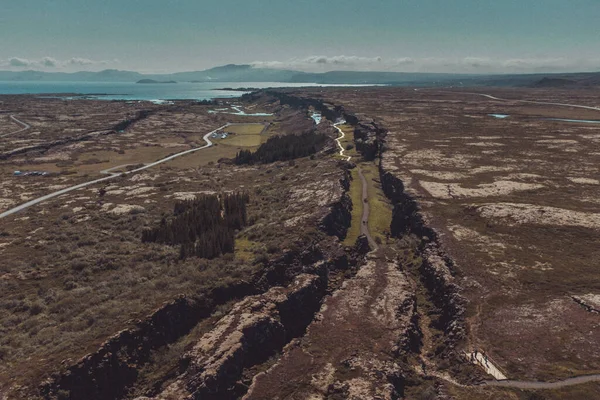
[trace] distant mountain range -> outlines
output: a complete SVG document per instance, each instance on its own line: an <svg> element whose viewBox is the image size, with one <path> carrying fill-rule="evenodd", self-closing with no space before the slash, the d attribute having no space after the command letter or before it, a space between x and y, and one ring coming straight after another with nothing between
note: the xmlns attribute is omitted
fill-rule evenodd
<svg viewBox="0 0 600 400"><path fill-rule="evenodd" d="M149 83L153 81L162 82L267 82L334 84L385 84L407 86L501 86L542 87L579 87L600 86L600 72L590 73L542 74L481 75L465 74L422 73L345 71L336 71L321 73L311 73L282 69L255 68L250 65L239 65L231 64L201 71L183 72L168 74L143 74L136 72L110 69L97 72L76 72L72 73L29 71L0 71L0 81L40 81L103 82L136 82L143 81Z"/></svg>

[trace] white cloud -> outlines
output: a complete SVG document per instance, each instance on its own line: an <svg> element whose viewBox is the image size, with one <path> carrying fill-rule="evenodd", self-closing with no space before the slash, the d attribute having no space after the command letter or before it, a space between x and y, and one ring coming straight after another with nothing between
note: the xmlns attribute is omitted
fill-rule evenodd
<svg viewBox="0 0 600 400"><path fill-rule="evenodd" d="M310 70L354 69L362 69L366 68L373 69L377 69L376 66L381 67L382 57L371 57L349 56L342 55L336 56L315 56L317 55L304 58L296 58L285 61L259 61L252 63L253 66L263 68L284 68Z"/></svg>
<svg viewBox="0 0 600 400"><path fill-rule="evenodd" d="M48 67L52 68L57 67L57 66L59 63L57 60L51 57L44 57L40 62L44 67Z"/></svg>
<svg viewBox="0 0 600 400"><path fill-rule="evenodd" d="M292 59L285 61L259 61L252 63L254 67L271 68L283 68L294 69L311 72L318 72L338 70L388 71L409 72L437 72L460 73L519 73L552 72L591 71L600 70L600 59L573 59L561 57L549 58L512 58L506 59L472 56L460 58L426 57L421 58L405 57L365 57L340 55L342 56L312 56L300 59Z"/></svg>
<svg viewBox="0 0 600 400"><path fill-rule="evenodd" d="M65 62L70 65L82 65L80 66L87 65L93 65L95 62L89 59L84 58L80 58L76 57L77 58L72 58Z"/></svg>
<svg viewBox="0 0 600 400"><path fill-rule="evenodd" d="M13 67L27 67L31 65L32 64L29 60L21 58L16 57L12 57L14 58L10 58L7 62L7 65Z"/></svg>
<svg viewBox="0 0 600 400"><path fill-rule="evenodd" d="M80 68L92 68L95 66L102 66L118 64L120 60L93 60L85 58L76 57L66 60L59 60L48 56L38 60L33 60L17 57L13 57L6 60L0 60L0 67L7 67L16 70L29 68L44 70L49 69L70 70Z"/></svg>

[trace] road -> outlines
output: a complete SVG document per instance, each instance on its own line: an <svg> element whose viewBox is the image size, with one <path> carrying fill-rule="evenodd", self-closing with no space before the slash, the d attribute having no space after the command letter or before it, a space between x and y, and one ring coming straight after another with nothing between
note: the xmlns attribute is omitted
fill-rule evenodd
<svg viewBox="0 0 600 400"><path fill-rule="evenodd" d="M213 145L209 138L212 134L229 126L229 123L206 134L203 138L207 145L184 151L145 165L139 168L121 173L112 173L109 171L123 166L114 167L107 170L102 171L102 173L108 173L111 175L105 177L86 182L63 189L37 198L1 213L0 214L0 219L1 219L58 196L92 185L110 180L122 175L130 175L169 161L182 156L210 147Z"/></svg>
<svg viewBox="0 0 600 400"><path fill-rule="evenodd" d="M13 132L7 133L0 135L0 138L3 137L20 133L27 130L31 128L31 126L24 122L17 119L14 115L10 115L10 119L12 120L23 127L22 129L18 130Z"/></svg>
<svg viewBox="0 0 600 400"><path fill-rule="evenodd" d="M596 107L579 105L565 103L545 102L526 100L509 99L499 98L488 94L474 93L468 93L482 96L493 100L506 101L513 101L533 104L550 105L569 107L579 108L591 110L600 111L600 108Z"/></svg>

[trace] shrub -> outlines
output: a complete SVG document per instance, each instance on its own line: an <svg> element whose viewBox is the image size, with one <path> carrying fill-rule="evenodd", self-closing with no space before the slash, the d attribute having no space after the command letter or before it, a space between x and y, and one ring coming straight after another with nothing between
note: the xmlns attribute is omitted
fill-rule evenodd
<svg viewBox="0 0 600 400"><path fill-rule="evenodd" d="M33 315L37 315L41 313L44 309L44 307L41 303L37 302L34 302L29 309L30 314Z"/></svg>

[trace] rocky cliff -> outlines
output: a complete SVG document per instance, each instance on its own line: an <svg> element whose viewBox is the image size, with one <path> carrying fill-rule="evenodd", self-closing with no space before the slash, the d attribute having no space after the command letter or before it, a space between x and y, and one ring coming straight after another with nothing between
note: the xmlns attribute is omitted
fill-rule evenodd
<svg viewBox="0 0 600 400"><path fill-rule="evenodd" d="M418 203L405 189L405 185L388 162L380 162L380 174L383 190L394 206L390 230L393 237L399 237L409 234L415 235L419 242L419 251L423 261L419 269L420 279L427 290L432 303L440 310L440 316L435 323L438 328L444 332L444 353L448 354L453 353L456 345L466 337L466 330L465 313L466 299L460 294L461 290L456 278L457 268L453 261L445 252L439 241L439 236L432 227L427 224L420 210Z"/></svg>
<svg viewBox="0 0 600 400"><path fill-rule="evenodd" d="M330 207L330 211L322 220L320 225L321 229L329 235L338 237L341 240L345 239L348 229L350 226L352 217L351 213L353 204L348 192L350 187L351 174L347 169L344 169L344 173L342 178L340 181L340 189L339 200L333 203Z"/></svg>

